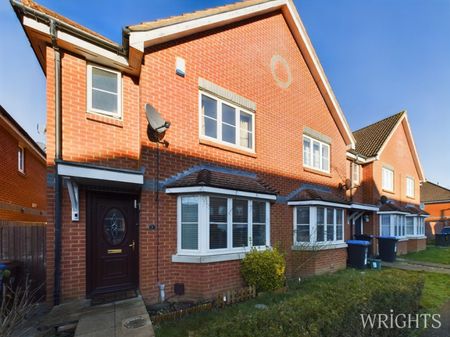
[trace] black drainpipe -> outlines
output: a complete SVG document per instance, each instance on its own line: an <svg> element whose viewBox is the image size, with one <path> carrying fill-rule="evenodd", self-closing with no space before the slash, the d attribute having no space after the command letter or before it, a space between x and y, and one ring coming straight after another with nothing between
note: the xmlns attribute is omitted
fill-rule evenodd
<svg viewBox="0 0 450 337"><path fill-rule="evenodd" d="M59 48L57 45L57 28L55 20L50 20L50 32L52 40L52 45L54 53L55 89L55 163L56 167L55 174L55 261L54 284L54 293L53 295L54 305L60 304L61 282L61 241L62 214L61 205L62 183L61 178L58 173L57 162L62 159L62 130L61 89L61 56Z"/></svg>

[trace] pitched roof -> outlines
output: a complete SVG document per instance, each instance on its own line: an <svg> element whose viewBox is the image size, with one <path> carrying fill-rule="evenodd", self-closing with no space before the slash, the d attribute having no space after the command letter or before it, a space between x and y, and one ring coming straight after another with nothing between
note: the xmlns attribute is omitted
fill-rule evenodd
<svg viewBox="0 0 450 337"><path fill-rule="evenodd" d="M84 32L106 41L113 44L117 44L117 43L86 27L81 25L76 22L69 19L37 3L32 0L19 0L23 5L34 10L41 12L54 18L60 21L76 28Z"/></svg>
<svg viewBox="0 0 450 337"><path fill-rule="evenodd" d="M421 201L426 203L427 202L432 202L439 201L450 200L450 189L448 189L444 187L434 183L430 182L427 181L422 184L421 189Z"/></svg>
<svg viewBox="0 0 450 337"><path fill-rule="evenodd" d="M376 156L401 118L404 116L405 112L403 111L391 116L386 118L375 123L365 127L353 132L353 134L356 140L355 152L362 155L366 157L372 157Z"/></svg>
<svg viewBox="0 0 450 337"><path fill-rule="evenodd" d="M411 205L407 205L405 208L409 213L417 215L429 215L429 213L421 209Z"/></svg>
<svg viewBox="0 0 450 337"><path fill-rule="evenodd" d="M391 202L387 202L387 203L382 204L379 209L379 212L395 212L410 213L407 209L397 205Z"/></svg>
<svg viewBox="0 0 450 337"><path fill-rule="evenodd" d="M311 189L306 189L301 191L288 201L308 201L312 200L317 201L322 201L343 204L349 204L349 202L344 198L334 193L319 190Z"/></svg>
<svg viewBox="0 0 450 337"><path fill-rule="evenodd" d="M29 142L36 152L44 158L46 157L46 153L45 152L39 144L35 142L33 138L29 135L15 119L0 105L0 117L2 117L9 122L20 136L24 139Z"/></svg>
<svg viewBox="0 0 450 337"><path fill-rule="evenodd" d="M207 17L211 15L219 14L234 10L243 8L251 6L257 4L268 2L273 0L245 0L230 4L197 11L188 13L185 13L181 15L150 21L128 26L126 28L131 31L146 31L179 23L196 19Z"/></svg>
<svg viewBox="0 0 450 337"><path fill-rule="evenodd" d="M276 195L276 191L260 179L247 176L221 172L205 169L200 170L200 171L192 173L177 180L165 186L168 188L181 187L206 186L242 191L270 194Z"/></svg>

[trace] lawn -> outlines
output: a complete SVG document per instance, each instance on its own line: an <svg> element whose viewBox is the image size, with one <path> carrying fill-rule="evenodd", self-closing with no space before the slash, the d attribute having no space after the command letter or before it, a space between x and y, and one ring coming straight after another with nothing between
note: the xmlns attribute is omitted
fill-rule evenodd
<svg viewBox="0 0 450 337"><path fill-rule="evenodd" d="M383 287L380 281L386 279L388 284L397 282L400 284L410 276L414 274L423 276L425 281L421 303L421 309L425 312L436 312L450 297L450 276L446 275L431 273L421 273L389 269L385 269L381 271L359 271L348 269L331 275L319 276L304 281L300 284L294 282L287 293L281 294L268 293L246 302L215 311L194 314L178 321L166 322L159 325L155 326L156 337L178 337L189 336L189 331L195 331L206 325L216 324L239 317L244 320L258 313L259 309L254 308L256 303L265 304L269 307L279 305L283 302L310 297L314 299L321 296L320 293L327 292L334 289L336 294L345 294L345 292L350 290L349 285L358 282L369 285L373 280L377 281L381 289ZM331 298L329 302L334 302ZM314 306L315 302L310 304Z"/></svg>
<svg viewBox="0 0 450 337"><path fill-rule="evenodd" d="M446 264L450 264L450 247L440 247L428 245L426 250L418 252L412 253L402 256L402 258L418 261L436 263Z"/></svg>

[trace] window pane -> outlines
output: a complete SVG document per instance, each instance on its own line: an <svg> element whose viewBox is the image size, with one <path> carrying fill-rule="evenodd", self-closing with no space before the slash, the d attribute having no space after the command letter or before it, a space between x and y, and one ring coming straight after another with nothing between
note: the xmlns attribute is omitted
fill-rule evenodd
<svg viewBox="0 0 450 337"><path fill-rule="evenodd" d="M336 228L336 240L342 240L343 238L343 226L341 225L337 225Z"/></svg>
<svg viewBox="0 0 450 337"><path fill-rule="evenodd" d="M253 133L252 119L251 115L241 111L240 114L240 145L248 148L252 148L252 131Z"/></svg>
<svg viewBox="0 0 450 337"><path fill-rule="evenodd" d="M118 78L116 73L114 73L93 67L92 68L92 84L93 88L104 90L114 93L118 94Z"/></svg>
<svg viewBox="0 0 450 337"><path fill-rule="evenodd" d="M325 228L324 224L325 214L325 209L321 207L318 207L317 210L317 241L324 241L325 239Z"/></svg>
<svg viewBox="0 0 450 337"><path fill-rule="evenodd" d="M384 236L389 236L390 234L390 215L382 215L381 218L381 235Z"/></svg>
<svg viewBox="0 0 450 337"><path fill-rule="evenodd" d="M209 202L210 204L210 249L214 249L227 248L227 198L210 198Z"/></svg>
<svg viewBox="0 0 450 337"><path fill-rule="evenodd" d="M217 104L216 100L204 95L202 95L202 114L206 116L210 117L214 119L217 119Z"/></svg>
<svg viewBox="0 0 450 337"><path fill-rule="evenodd" d="M113 94L93 89L92 92L92 108L93 108L106 111L113 113L117 113L118 105L118 96L115 94Z"/></svg>
<svg viewBox="0 0 450 337"><path fill-rule="evenodd" d="M329 147L326 145L322 145L322 170L329 171Z"/></svg>
<svg viewBox="0 0 450 337"><path fill-rule="evenodd" d="M297 207L297 224L309 224L310 222L310 211L309 207Z"/></svg>
<svg viewBox="0 0 450 337"><path fill-rule="evenodd" d="M198 200L195 198L187 197L182 198L181 213L181 249L198 249Z"/></svg>
<svg viewBox="0 0 450 337"><path fill-rule="evenodd" d="M204 120L203 130L203 134L205 134L205 135L213 138L217 138L217 121L213 119L206 117L204 117L203 122Z"/></svg>
<svg viewBox="0 0 450 337"><path fill-rule="evenodd" d="M233 243L233 247L244 247L248 245L248 201L240 199L234 199L233 202Z"/></svg>
<svg viewBox="0 0 450 337"><path fill-rule="evenodd" d="M252 231L253 239L253 245L256 246L262 246L266 245L266 227L265 225L253 224L253 233Z"/></svg>
<svg viewBox="0 0 450 337"><path fill-rule="evenodd" d="M236 126L236 112L234 108L226 104L222 104L222 122L225 123L229 124L233 126Z"/></svg>
<svg viewBox="0 0 450 337"><path fill-rule="evenodd" d="M343 213L342 209L336 209L336 223L338 224L342 224L343 222L343 216L342 218Z"/></svg>
<svg viewBox="0 0 450 337"><path fill-rule="evenodd" d="M321 169L320 168L320 143L314 141L313 144L313 167Z"/></svg>
<svg viewBox="0 0 450 337"><path fill-rule="evenodd" d="M222 124L222 140L229 143L235 144L236 142L236 128L233 126L228 125L226 124Z"/></svg>
<svg viewBox="0 0 450 337"><path fill-rule="evenodd" d="M409 235L413 235L414 233L414 218L409 216L407 217L406 218L406 234Z"/></svg>
<svg viewBox="0 0 450 337"><path fill-rule="evenodd" d="M311 166L311 160L310 156L311 146L311 142L309 138L305 138L304 136L303 143L303 161L304 165Z"/></svg>
<svg viewBox="0 0 450 337"><path fill-rule="evenodd" d="M266 202L257 201L253 201L253 223L266 223Z"/></svg>
<svg viewBox="0 0 450 337"><path fill-rule="evenodd" d="M298 225L296 226L297 230L297 236L296 241L299 242L310 242L310 229L309 225Z"/></svg>
<svg viewBox="0 0 450 337"><path fill-rule="evenodd" d="M327 223L327 241L333 241L334 239L334 209L330 208L328 208L326 209Z"/></svg>

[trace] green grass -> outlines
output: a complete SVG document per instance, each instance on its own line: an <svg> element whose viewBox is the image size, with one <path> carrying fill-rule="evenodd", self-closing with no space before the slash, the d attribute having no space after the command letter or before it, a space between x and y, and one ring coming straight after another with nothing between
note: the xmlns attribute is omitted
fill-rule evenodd
<svg viewBox="0 0 450 337"><path fill-rule="evenodd" d="M446 264L450 264L450 247L442 247L432 246L428 245L426 250L418 252L412 253L402 256L402 258L418 261L436 263Z"/></svg>
<svg viewBox="0 0 450 337"><path fill-rule="evenodd" d="M319 283L336 284L336 292L343 291L340 286L341 283L345 284L349 280L356 277L369 277L373 273L381 273L387 276L398 275L402 273L417 273L419 272L404 271L389 269L385 269L381 271L369 271L362 272L350 269L330 275L319 276L308 279L299 284L294 282L290 287L288 292L281 294L267 293L255 299L219 310L208 312L194 314L177 321L164 322L155 326L156 337L179 337L188 336L188 332L197 330L206 324L210 324L219 320L225 320L238 316L246 315L257 310L254 306L258 303L269 305L279 303L295 296L301 296L316 291ZM425 278L425 284L421 302L422 310L426 312L436 312L444 303L450 299L450 275L420 272ZM401 282L401 274L398 281Z"/></svg>

